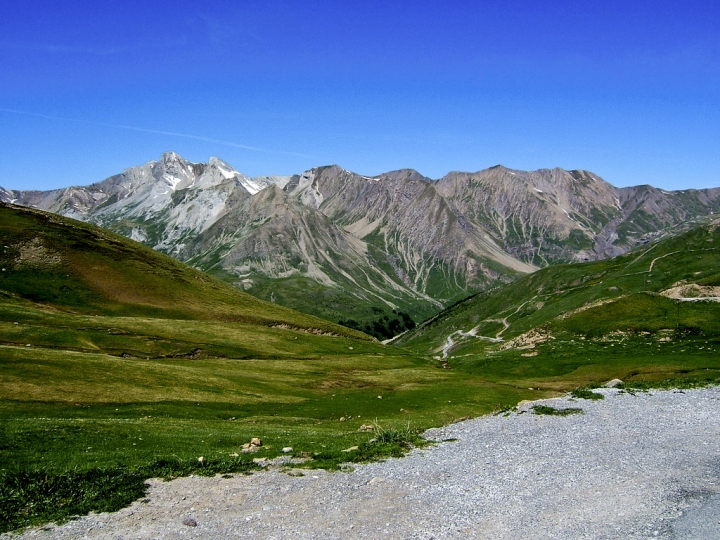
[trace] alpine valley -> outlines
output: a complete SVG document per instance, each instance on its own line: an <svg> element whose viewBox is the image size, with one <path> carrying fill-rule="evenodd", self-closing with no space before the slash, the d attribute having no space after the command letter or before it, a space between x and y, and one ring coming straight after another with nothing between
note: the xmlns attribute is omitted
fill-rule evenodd
<svg viewBox="0 0 720 540"><path fill-rule="evenodd" d="M616 256L651 240L679 233L695 221L720 210L720 188L668 192L648 186L616 188L593 173L580 170L545 169L529 172L508 169L499 165L476 173L452 172L434 181L409 168L368 177L333 166L316 167L299 175L248 177L214 156L208 163L192 163L171 152L92 185L45 191L15 191L0 188L0 201L40 209L95 224L134 239L224 280L260 298L369 332L383 339L411 327L465 297L553 264L598 260Z"/></svg>

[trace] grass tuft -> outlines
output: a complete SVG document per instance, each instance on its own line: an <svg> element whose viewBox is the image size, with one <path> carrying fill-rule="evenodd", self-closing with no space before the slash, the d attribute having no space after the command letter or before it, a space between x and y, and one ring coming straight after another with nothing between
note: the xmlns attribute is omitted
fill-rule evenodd
<svg viewBox="0 0 720 540"><path fill-rule="evenodd" d="M534 414L540 415L561 416L567 416L577 414L582 414L583 410L580 408L570 408L558 409L553 407L540 405L537 405L532 407Z"/></svg>
<svg viewBox="0 0 720 540"><path fill-rule="evenodd" d="M492 414L495 416L499 416L501 415L506 417L510 415L518 410L516 405L509 405L505 406L499 406Z"/></svg>
<svg viewBox="0 0 720 540"><path fill-rule="evenodd" d="M676 378L654 381L637 381L625 382L617 387L627 392L638 391L645 391L655 389L662 389L666 390L677 389L697 389L720 385L720 378L714 377L709 378L690 377L686 378Z"/></svg>
<svg viewBox="0 0 720 540"><path fill-rule="evenodd" d="M584 387L575 389L571 392L571 396L578 399L595 400L601 400L605 398L605 395L593 391L587 387Z"/></svg>
<svg viewBox="0 0 720 540"><path fill-rule="evenodd" d="M419 437L416 431L412 430L409 423L405 429L390 428L386 429L382 428L379 424L375 423L374 426L376 435L375 439L377 443L393 444L397 444L406 448L409 448L418 442Z"/></svg>

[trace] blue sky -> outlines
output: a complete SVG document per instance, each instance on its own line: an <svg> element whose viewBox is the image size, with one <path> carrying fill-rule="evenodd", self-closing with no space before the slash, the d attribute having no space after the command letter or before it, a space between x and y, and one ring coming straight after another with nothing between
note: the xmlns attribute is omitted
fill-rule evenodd
<svg viewBox="0 0 720 540"><path fill-rule="evenodd" d="M349 3L324 1L155 2L151 1L57 2L29 1L1 3L0 21L0 186L16 189L47 189L94 182L172 150L195 162L216 155L246 174L295 174L315 166L335 163L361 174L372 175L399 168L413 168L435 179L452 170L475 171L498 164L525 170L556 167L589 169L617 186L648 183L668 190L720 186L720 8L716 2L610 1L565 2L459 1L416 2L370 1Z"/></svg>

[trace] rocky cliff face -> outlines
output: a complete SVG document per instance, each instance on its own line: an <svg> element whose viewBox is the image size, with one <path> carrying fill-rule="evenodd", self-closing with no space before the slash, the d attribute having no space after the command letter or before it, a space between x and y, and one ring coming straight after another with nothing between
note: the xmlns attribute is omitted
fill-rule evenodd
<svg viewBox="0 0 720 540"><path fill-rule="evenodd" d="M458 216L434 184L414 171L400 171L369 178L333 166L314 169L292 179L284 188L289 195L304 203L315 207L351 234L365 241L375 249L384 264L409 287L444 302L454 299L459 292L485 287L498 279L532 271L534 267L509 255L482 229L472 225Z"/></svg>
<svg viewBox="0 0 720 540"><path fill-rule="evenodd" d="M720 188L667 192L647 186L616 188L590 172L555 169L524 172L498 166L474 173L454 172L435 182L408 168L368 178L335 166L319 167L291 177L247 177L216 157L205 163L191 163L174 153L88 186L41 192L0 190L0 201L36 207L104 226L219 276L260 297L332 319L353 317L362 320L393 309L408 311L420 319L463 296L550 264L614 256L692 220L720 210Z"/></svg>
<svg viewBox="0 0 720 540"><path fill-rule="evenodd" d="M393 273L387 273L377 263L364 241L342 229L323 213L290 197L276 185L271 185L256 195L247 199L220 218L204 233L197 236L182 253L186 260L196 266L225 277L241 288L270 300L330 316L345 314L363 319L372 316L371 306L380 306L389 311L410 305L431 306L437 304L433 299L406 285Z"/></svg>
<svg viewBox="0 0 720 540"><path fill-rule="evenodd" d="M454 211L475 226L485 229L509 253L522 261L540 266L565 262L600 259L620 254L688 220L716 212L720 209L720 188L667 192L647 186L616 188L590 172L546 169L531 172L517 171L498 166L475 173L450 173L436 183L437 189L448 201Z"/></svg>

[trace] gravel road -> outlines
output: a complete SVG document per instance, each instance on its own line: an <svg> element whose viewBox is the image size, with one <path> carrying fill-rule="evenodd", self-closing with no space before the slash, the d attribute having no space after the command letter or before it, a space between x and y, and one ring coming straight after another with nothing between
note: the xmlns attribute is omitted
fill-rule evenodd
<svg viewBox="0 0 720 540"><path fill-rule="evenodd" d="M484 417L429 431L426 436L435 440L458 439L413 452L407 457L358 467L351 473L305 472L305 476L295 477L276 471L226 479L189 477L167 482L152 480L147 503L138 502L117 513L88 516L63 525L25 531L21 538L163 539L168 538L224 539L229 538L279 539L392 538L404 539L459 538L526 539L642 538L695 539L720 538L720 388L686 391L656 391L632 395L612 389L599 390L608 398L601 401L558 399L541 402L558 408L581 407L585 414L562 417L534 415L524 406L517 415Z"/></svg>

